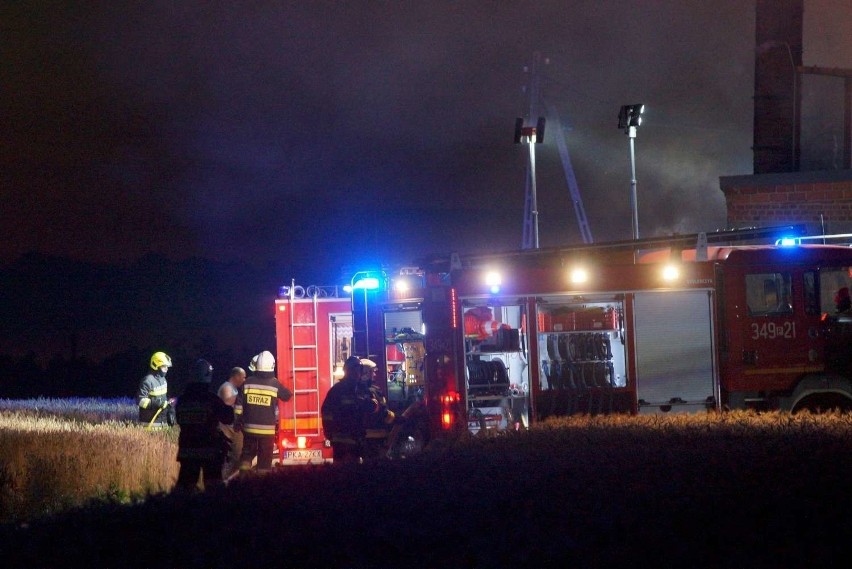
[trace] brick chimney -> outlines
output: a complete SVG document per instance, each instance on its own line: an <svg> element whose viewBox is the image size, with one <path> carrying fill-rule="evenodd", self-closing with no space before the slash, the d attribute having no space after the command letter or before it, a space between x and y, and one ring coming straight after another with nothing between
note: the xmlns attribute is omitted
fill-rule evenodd
<svg viewBox="0 0 852 569"><path fill-rule="evenodd" d="M803 22L803 0L756 0L754 120L753 165L755 174L793 172L799 170L799 155L801 110L799 104L801 85L798 68L802 66Z"/></svg>

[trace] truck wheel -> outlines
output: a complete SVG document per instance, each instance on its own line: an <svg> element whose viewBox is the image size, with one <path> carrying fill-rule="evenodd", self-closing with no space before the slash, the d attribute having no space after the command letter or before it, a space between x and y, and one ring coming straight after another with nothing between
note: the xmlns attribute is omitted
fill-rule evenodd
<svg viewBox="0 0 852 569"><path fill-rule="evenodd" d="M424 433L422 429L416 428L401 434L393 448L389 453L392 458L406 458L417 454L422 451L428 441L428 437Z"/></svg>
<svg viewBox="0 0 852 569"><path fill-rule="evenodd" d="M808 396L798 402L792 413L797 413L801 411L807 411L813 413L823 413L835 411L842 412L848 412L852 411L852 399L841 394L835 393L817 393Z"/></svg>

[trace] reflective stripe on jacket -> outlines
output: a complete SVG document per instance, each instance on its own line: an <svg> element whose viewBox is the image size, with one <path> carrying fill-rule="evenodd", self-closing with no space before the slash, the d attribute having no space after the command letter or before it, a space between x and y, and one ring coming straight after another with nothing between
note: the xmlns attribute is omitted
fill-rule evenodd
<svg viewBox="0 0 852 569"><path fill-rule="evenodd" d="M158 371L147 374L141 381L137 394L137 402L139 409L139 418L140 422L149 423L156 416L156 423L165 423L167 415L161 412L157 417L157 413L167 402L167 382L165 376Z"/></svg>
<svg viewBox="0 0 852 569"><path fill-rule="evenodd" d="M235 413L238 418L238 423L246 434L265 436L271 436L275 434L278 400L287 402L292 396L291 391L279 383L273 372L262 372L258 371L255 375L248 377L241 388L235 408Z"/></svg>

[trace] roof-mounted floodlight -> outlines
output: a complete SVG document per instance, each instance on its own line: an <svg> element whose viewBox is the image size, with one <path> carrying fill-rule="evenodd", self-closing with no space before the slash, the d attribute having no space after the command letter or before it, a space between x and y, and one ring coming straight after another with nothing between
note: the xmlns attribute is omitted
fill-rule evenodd
<svg viewBox="0 0 852 569"><path fill-rule="evenodd" d="M396 292L403 293L407 292L411 289L411 285L409 281L405 279L400 278L393 281L393 288Z"/></svg>
<svg viewBox="0 0 852 569"><path fill-rule="evenodd" d="M572 284L581 284L587 282L589 277L588 271L584 268L580 267L576 267L570 271L570 280Z"/></svg>
<svg viewBox="0 0 852 569"><path fill-rule="evenodd" d="M665 282L671 282L677 280L680 276L680 270L679 266L675 263L670 263L663 267L661 276Z"/></svg>
<svg viewBox="0 0 852 569"><path fill-rule="evenodd" d="M501 274L495 271L489 271L485 276L485 284L489 287L489 291L493 294L499 293L501 288L502 280Z"/></svg>

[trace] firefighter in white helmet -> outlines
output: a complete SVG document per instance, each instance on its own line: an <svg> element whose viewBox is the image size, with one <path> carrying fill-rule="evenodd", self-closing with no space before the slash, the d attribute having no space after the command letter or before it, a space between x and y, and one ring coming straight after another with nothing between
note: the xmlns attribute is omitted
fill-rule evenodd
<svg viewBox="0 0 852 569"><path fill-rule="evenodd" d="M137 393L137 402L139 410L139 421L152 429L157 429L174 424L174 413L167 395L167 386L166 375L172 364L172 360L166 353L159 351L153 354L150 360L151 371L141 380Z"/></svg>
<svg viewBox="0 0 852 569"><path fill-rule="evenodd" d="M361 373L359 392L364 394L365 404L363 408L362 423L364 427L366 444L362 447L362 459L373 459L385 454L384 447L388 437L389 431L395 420L395 414L388 408L386 399L383 393L374 383L377 370L377 364L368 358L360 359Z"/></svg>
<svg viewBox="0 0 852 569"><path fill-rule="evenodd" d="M377 455L376 448L380 447L387 435L387 431L383 426L386 419L393 423L393 413L386 407L384 395L372 383L377 367L372 360L358 358L354 356L347 359L344 365L344 377L330 389L322 405L323 428L325 435L331 442L335 464L360 463L366 458L371 458ZM371 440L371 436L381 440Z"/></svg>
<svg viewBox="0 0 852 569"><path fill-rule="evenodd" d="M247 378L241 389L235 408L236 419L236 428L243 433L243 447L240 458L240 472L245 473L251 470L252 461L257 457L257 471L261 473L271 470L275 442L278 400L287 402L292 396L291 391L282 385L275 376L275 359L269 351L263 351L252 360L255 370L253 374Z"/></svg>

